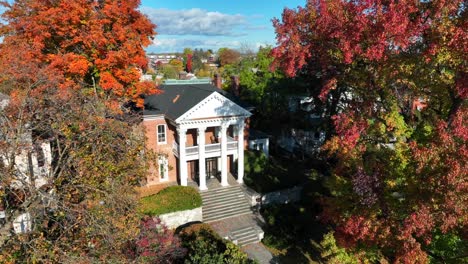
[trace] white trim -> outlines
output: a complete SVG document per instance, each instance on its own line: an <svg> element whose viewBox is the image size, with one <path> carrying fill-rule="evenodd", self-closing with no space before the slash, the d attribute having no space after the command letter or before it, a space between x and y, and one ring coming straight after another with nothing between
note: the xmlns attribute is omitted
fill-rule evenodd
<svg viewBox="0 0 468 264"><path fill-rule="evenodd" d="M232 110L231 112L236 114L234 116L231 114L225 116L221 115L215 116L211 116L217 119L235 118L236 119L240 117L250 117L252 114L248 111L230 100L224 96L217 92L214 92L197 104L179 117L175 120L178 124L187 122L188 121L206 121L204 122L210 121L210 119L206 120L192 120L188 118L192 115L206 105L211 101L216 100L223 103L224 107Z"/></svg>
<svg viewBox="0 0 468 264"><path fill-rule="evenodd" d="M143 121L149 121L158 120L165 119L165 116L161 114L159 115L144 115L143 117Z"/></svg>
<svg viewBox="0 0 468 264"><path fill-rule="evenodd" d="M165 124L157 124L156 132L157 140L157 145L163 145L167 144L167 125ZM159 127L162 126L164 127L164 141L159 141L159 134L160 136Z"/></svg>

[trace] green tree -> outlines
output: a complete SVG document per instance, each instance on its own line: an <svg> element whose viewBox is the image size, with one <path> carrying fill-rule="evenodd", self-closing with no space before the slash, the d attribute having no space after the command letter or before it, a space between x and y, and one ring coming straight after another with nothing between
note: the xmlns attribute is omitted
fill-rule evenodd
<svg viewBox="0 0 468 264"><path fill-rule="evenodd" d="M246 254L241 251L237 246L230 242L221 238L206 224L198 224L185 228L180 234L183 246L188 249L187 256L184 263L216 264L221 263L229 263L242 264L255 263L255 261L248 259Z"/></svg>
<svg viewBox="0 0 468 264"><path fill-rule="evenodd" d="M177 79L178 77L179 72L175 66L168 64L161 64L158 71L163 74L165 79Z"/></svg>
<svg viewBox="0 0 468 264"><path fill-rule="evenodd" d="M227 48L220 48L218 51L218 59L220 66L233 65L237 63L238 63L241 57L239 52L235 50Z"/></svg>
<svg viewBox="0 0 468 264"><path fill-rule="evenodd" d="M324 202L324 219L336 226L335 237L338 243L352 252L366 251L359 256L363 260L378 256L397 263L426 263L430 261L457 261L464 257L463 253L446 258L448 252L437 250L437 234L442 233L461 239L466 228L467 203L465 198L467 178L467 129L465 120L467 115L467 81L466 3L462 1L357 1L330 0L326 1L308 1L305 7L284 10L282 20L274 19L278 44L273 51L276 61L289 76L304 76L310 80L320 80L320 86L311 86L315 101L325 108L333 125L329 140L325 147L334 162L327 184L331 194Z"/></svg>
<svg viewBox="0 0 468 264"><path fill-rule="evenodd" d="M184 70L184 63L179 59L172 59L169 61L169 65L173 67L177 72L178 73Z"/></svg>

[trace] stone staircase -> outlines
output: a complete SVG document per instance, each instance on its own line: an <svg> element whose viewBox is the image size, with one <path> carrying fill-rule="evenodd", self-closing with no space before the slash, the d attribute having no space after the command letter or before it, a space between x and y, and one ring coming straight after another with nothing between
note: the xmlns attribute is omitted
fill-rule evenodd
<svg viewBox="0 0 468 264"><path fill-rule="evenodd" d="M252 213L251 207L243 191L239 185L233 186L209 190L201 192L201 196L203 201L203 221L207 223L238 216Z"/></svg>
<svg viewBox="0 0 468 264"><path fill-rule="evenodd" d="M238 245L242 247L243 246L254 243L260 242L262 238L263 240L264 233L259 227L255 226L248 226L241 228L231 231L229 237L228 235L228 239L232 241L233 243Z"/></svg>

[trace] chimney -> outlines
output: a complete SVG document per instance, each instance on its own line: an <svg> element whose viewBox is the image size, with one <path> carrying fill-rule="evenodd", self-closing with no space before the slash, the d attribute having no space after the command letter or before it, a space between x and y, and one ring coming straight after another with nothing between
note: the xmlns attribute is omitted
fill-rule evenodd
<svg viewBox="0 0 468 264"><path fill-rule="evenodd" d="M220 89L222 89L222 78L220 74L216 73L214 74L213 85Z"/></svg>
<svg viewBox="0 0 468 264"><path fill-rule="evenodd" d="M240 95L240 83L239 76L235 75L232 75L231 78L231 91L234 95L239 97Z"/></svg>

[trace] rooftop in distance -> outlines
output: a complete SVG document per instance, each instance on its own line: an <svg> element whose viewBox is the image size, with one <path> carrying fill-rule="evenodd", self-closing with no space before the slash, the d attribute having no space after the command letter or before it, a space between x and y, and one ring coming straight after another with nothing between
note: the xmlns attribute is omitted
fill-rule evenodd
<svg viewBox="0 0 468 264"><path fill-rule="evenodd" d="M167 79L164 83L164 85L173 85L192 84L211 84L212 80L209 78L201 78L199 79L180 80L176 79Z"/></svg>

